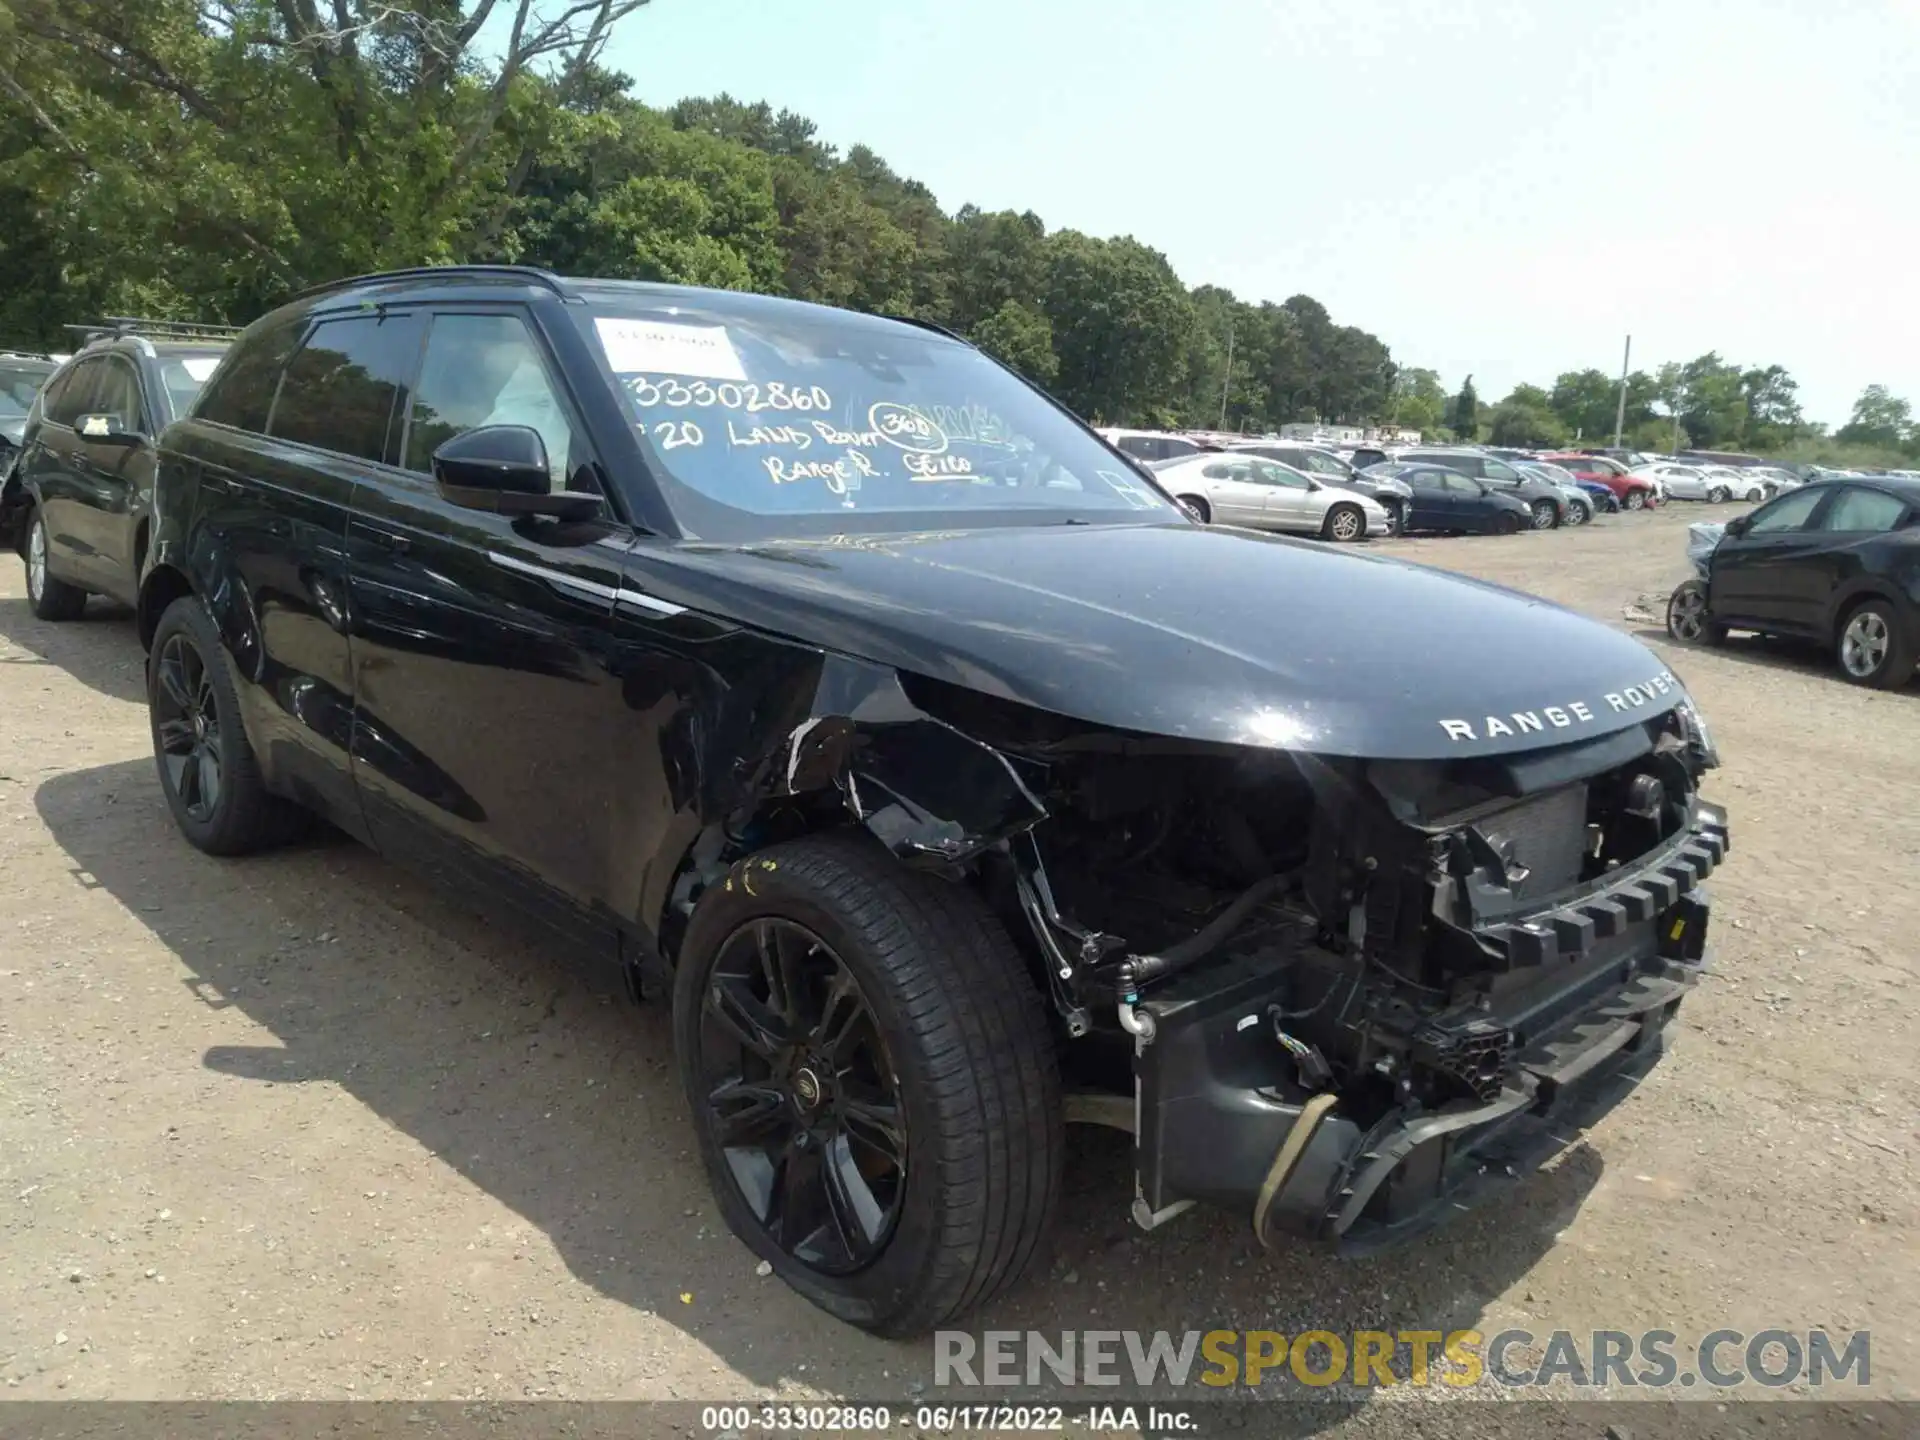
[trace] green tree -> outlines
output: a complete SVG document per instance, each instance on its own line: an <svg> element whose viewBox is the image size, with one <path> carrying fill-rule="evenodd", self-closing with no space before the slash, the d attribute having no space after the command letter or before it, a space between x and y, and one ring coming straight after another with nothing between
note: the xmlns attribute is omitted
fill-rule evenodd
<svg viewBox="0 0 1920 1440"><path fill-rule="evenodd" d="M1059 231L1047 238L1049 273L1045 305L1059 362L1058 386L1061 397L1081 415L1104 421L1127 419L1159 424L1168 421L1193 317L1192 301L1162 255L1129 238L1098 240L1075 231Z"/></svg>
<svg viewBox="0 0 1920 1440"><path fill-rule="evenodd" d="M1598 440L1612 435L1619 389L1619 380L1596 369L1565 372L1557 377L1547 400L1553 413L1567 430L1586 440Z"/></svg>
<svg viewBox="0 0 1920 1440"><path fill-rule="evenodd" d="M1436 371L1420 368L1403 368L1396 375L1388 417L1393 425L1420 431L1424 437L1436 434L1443 426L1448 401Z"/></svg>
<svg viewBox="0 0 1920 1440"><path fill-rule="evenodd" d="M1910 444L1916 439L1911 405L1904 399L1893 395L1885 385L1875 384L1866 387L1855 402L1848 423L1835 432L1834 439L1843 443L1876 446L1891 450Z"/></svg>
<svg viewBox="0 0 1920 1440"><path fill-rule="evenodd" d="M987 352L1041 386L1051 386L1058 372L1058 359L1054 352L1052 328L1047 316L1031 306L1016 300L1008 300L992 315L976 323L970 337Z"/></svg>
<svg viewBox="0 0 1920 1440"><path fill-rule="evenodd" d="M1489 415L1489 439L1495 444L1522 447L1555 447L1566 444L1570 437L1569 427L1551 408L1548 392L1535 385L1519 385Z"/></svg>
<svg viewBox="0 0 1920 1440"><path fill-rule="evenodd" d="M1448 410L1447 424L1461 440L1470 442L1477 439L1480 421L1478 396L1473 385L1472 376L1468 374Z"/></svg>

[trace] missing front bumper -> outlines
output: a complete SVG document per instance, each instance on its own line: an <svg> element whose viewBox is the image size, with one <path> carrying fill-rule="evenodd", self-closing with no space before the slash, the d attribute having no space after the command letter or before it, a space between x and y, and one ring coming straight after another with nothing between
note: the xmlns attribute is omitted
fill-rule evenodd
<svg viewBox="0 0 1920 1440"><path fill-rule="evenodd" d="M1177 978L1150 1003L1158 1033L1137 1055L1136 1215L1164 1216L1197 1201L1249 1215L1263 1244L1294 1235L1328 1243L1348 1254L1365 1253L1423 1232L1550 1160L1633 1088L1664 1051L1667 1025L1703 969L1706 899L1690 891L1656 914L1600 941L1591 953L1512 1001L1498 1017L1520 1038L1496 1093L1433 1113L1393 1114L1364 1129L1330 1097L1303 1089L1291 1058L1276 1044L1266 1012L1280 988L1272 964L1237 959Z"/></svg>

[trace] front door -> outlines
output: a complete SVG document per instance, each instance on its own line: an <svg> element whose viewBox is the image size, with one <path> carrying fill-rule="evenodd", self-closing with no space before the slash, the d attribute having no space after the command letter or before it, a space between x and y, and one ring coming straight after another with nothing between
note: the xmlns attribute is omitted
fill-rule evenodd
<svg viewBox="0 0 1920 1440"><path fill-rule="evenodd" d="M1406 524L1409 529L1443 529L1451 527L1452 511L1440 471L1424 469L1404 472L1397 476L1407 483L1412 492Z"/></svg>
<svg viewBox="0 0 1920 1440"><path fill-rule="evenodd" d="M143 437L135 443L107 443L91 436L84 422L76 432L75 469L78 485L73 524L89 550L100 591L129 605L137 599L134 546L135 513L151 490L155 463L153 439L156 428L134 366L122 355L101 356L99 380L88 401L88 414L108 417L123 432Z"/></svg>
<svg viewBox="0 0 1920 1440"><path fill-rule="evenodd" d="M370 475L357 494L350 530L355 698L352 753L363 805L377 848L480 900L502 900L569 939L597 949L612 939L608 897L609 769L623 695L609 665L612 609L631 532L607 510L596 520L569 523L462 508L442 496L431 475L433 451L450 437L486 424L530 424L545 440L555 489L596 490L596 467L536 325L518 306L433 314L392 466Z"/></svg>
<svg viewBox="0 0 1920 1440"><path fill-rule="evenodd" d="M1813 552L1822 545L1824 537L1815 526L1822 507L1832 496L1826 488L1792 492L1755 511L1744 534L1725 536L1714 550L1710 568L1710 610L1720 623L1767 630L1811 631L1812 627L1804 598L1796 598L1796 592L1805 588L1804 572Z"/></svg>
<svg viewBox="0 0 1920 1440"><path fill-rule="evenodd" d="M1270 527L1298 531L1317 531L1320 524L1318 508L1311 503L1314 497L1313 487L1306 477L1291 468L1264 460L1251 461L1252 478L1264 491L1264 524Z"/></svg>

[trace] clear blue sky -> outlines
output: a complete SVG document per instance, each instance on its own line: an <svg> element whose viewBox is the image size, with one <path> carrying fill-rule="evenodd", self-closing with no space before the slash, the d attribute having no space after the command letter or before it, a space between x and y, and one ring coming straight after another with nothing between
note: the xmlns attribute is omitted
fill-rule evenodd
<svg viewBox="0 0 1920 1440"><path fill-rule="evenodd" d="M943 205L1036 210L1051 227L1134 236L1164 252L1187 284L1218 283L1253 301L1307 293L1387 342L1399 363L1435 367L1451 390L1470 371L1483 398L1584 365L1616 372L1629 330L1637 368L1717 350L1740 364L1783 363L1799 381L1808 418L1841 424L1863 385L1880 382L1920 403L1920 5L1908 0L1084 0L656 0L624 24L607 57L651 104L722 91L807 114L830 144L868 143L899 172L927 183Z"/></svg>

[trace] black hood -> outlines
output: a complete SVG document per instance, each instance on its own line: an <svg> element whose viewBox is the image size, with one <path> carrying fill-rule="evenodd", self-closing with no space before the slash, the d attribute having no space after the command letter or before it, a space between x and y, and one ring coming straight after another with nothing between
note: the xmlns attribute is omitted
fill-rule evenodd
<svg viewBox="0 0 1920 1440"><path fill-rule="evenodd" d="M649 550L637 546L636 579L656 596L829 649L1116 729L1327 754L1379 758L1451 758L1540 748L1593 737L1656 716L1684 695L1662 662L1630 637L1535 597L1405 562L1242 530L1172 524L1151 526L1047 526Z"/></svg>

